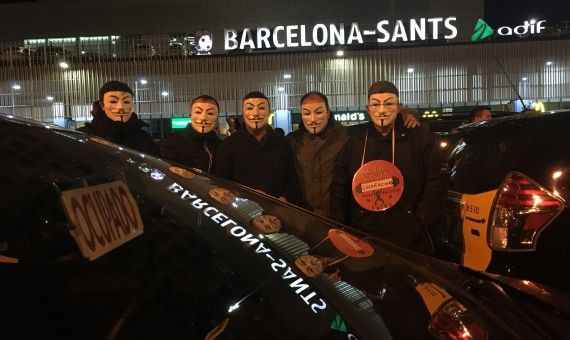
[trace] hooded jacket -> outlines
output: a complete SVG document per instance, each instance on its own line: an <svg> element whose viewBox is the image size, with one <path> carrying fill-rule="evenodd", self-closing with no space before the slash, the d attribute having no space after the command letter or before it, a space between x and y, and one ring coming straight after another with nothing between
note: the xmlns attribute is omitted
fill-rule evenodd
<svg viewBox="0 0 570 340"><path fill-rule="evenodd" d="M295 167L300 186L302 193L302 204L305 208L323 216L330 217L330 210L331 188L336 159L342 147L348 138L348 134L345 127L334 120L331 114L328 120L327 125L323 131L317 134L312 134L306 130L305 126L301 123L298 130L289 134L287 137L296 156Z"/></svg>
<svg viewBox="0 0 570 340"><path fill-rule="evenodd" d="M376 236L384 238L403 247L418 248L425 239L427 229L437 218L442 208L445 191L440 169L440 164L436 146L436 137L432 132L420 128L410 129L405 127L401 115L397 116L395 124L395 164L402 173L404 180L404 190L402 196L395 206L380 212L374 212L363 209L353 198L351 186L354 175L361 166L366 134L368 130L368 138L364 163L374 160L392 161L392 133L382 136L371 122L349 128L349 138L338 157L335 169L331 204L334 219Z"/></svg>
<svg viewBox="0 0 570 340"><path fill-rule="evenodd" d="M157 150L158 156L167 160L179 163L186 166L199 169L212 174L215 163L215 155L221 140L214 131L204 134L197 132L189 123L186 128L182 131L164 139L158 144Z"/></svg>
<svg viewBox="0 0 570 340"><path fill-rule="evenodd" d="M229 136L221 143L216 156L216 164L215 175L234 181L252 188L261 190L270 195L277 197L283 196L291 203L298 204L300 199L300 192L294 166L294 155L286 138L275 133L271 127L267 126L268 132L260 142L249 132L244 124L237 132Z"/></svg>
<svg viewBox="0 0 570 340"><path fill-rule="evenodd" d="M142 129L150 125L138 119L137 115L134 112L126 123L113 121L106 116L105 112L101 110L93 111L93 119L91 123L86 123L84 127L77 129L78 131L104 138L114 143L142 152L151 154L154 150L154 144L152 136Z"/></svg>

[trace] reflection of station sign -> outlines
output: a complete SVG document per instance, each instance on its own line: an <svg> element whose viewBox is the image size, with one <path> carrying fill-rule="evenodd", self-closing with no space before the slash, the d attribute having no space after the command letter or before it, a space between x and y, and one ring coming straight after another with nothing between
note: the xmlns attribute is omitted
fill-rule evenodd
<svg viewBox="0 0 570 340"><path fill-rule="evenodd" d="M369 120L369 116L366 112L354 111L350 111L348 112L336 112L333 114L334 120L340 122L361 121L367 121Z"/></svg>
<svg viewBox="0 0 570 340"><path fill-rule="evenodd" d="M375 37L378 43L418 41L444 39L450 40L457 37L457 29L454 24L456 17L438 17L434 18L424 18L405 20L397 20L393 22L386 20L380 20L373 29L362 29L356 21L348 25L342 24L317 24L313 26L299 25L276 26L272 29L266 27L246 28L239 32L234 28L224 29L224 47L226 51L233 50L274 48L291 48L317 46L352 45L363 44L367 37Z"/></svg>

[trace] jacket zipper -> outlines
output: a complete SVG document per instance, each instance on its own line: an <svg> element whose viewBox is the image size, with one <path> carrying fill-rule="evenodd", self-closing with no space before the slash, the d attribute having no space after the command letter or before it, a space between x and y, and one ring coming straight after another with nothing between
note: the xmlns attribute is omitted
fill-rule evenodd
<svg viewBox="0 0 570 340"><path fill-rule="evenodd" d="M212 167L213 156L208 147L206 141L204 141L204 145L203 143L204 148L207 153L209 157L209 163L207 172L210 173L211 165Z"/></svg>

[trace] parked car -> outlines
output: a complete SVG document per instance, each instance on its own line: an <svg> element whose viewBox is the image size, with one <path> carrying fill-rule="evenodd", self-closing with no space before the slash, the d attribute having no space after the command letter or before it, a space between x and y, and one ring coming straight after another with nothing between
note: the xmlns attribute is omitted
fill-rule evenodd
<svg viewBox="0 0 570 340"><path fill-rule="evenodd" d="M566 204L570 198L570 135L567 130L570 125L570 111L543 114L521 114L467 125L459 128L455 143L452 147L446 165L450 185L446 205L446 215L434 232L439 257L458 262L469 268L538 282L565 289L570 291L570 212Z"/></svg>
<svg viewBox="0 0 570 340"><path fill-rule="evenodd" d="M568 293L522 281L474 272L453 264L402 249L235 183L224 180L115 145L103 139L41 123L0 115L0 193L0 297L3 313L0 324L1 338L179 339L419 339L426 338L457 339L564 338L570 331L570 298Z"/></svg>

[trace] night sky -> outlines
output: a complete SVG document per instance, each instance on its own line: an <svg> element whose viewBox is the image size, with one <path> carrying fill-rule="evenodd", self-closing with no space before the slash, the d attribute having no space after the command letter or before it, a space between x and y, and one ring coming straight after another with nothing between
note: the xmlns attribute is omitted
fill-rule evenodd
<svg viewBox="0 0 570 340"><path fill-rule="evenodd" d="M485 0L485 18L488 24L495 27L507 25L512 26L523 24L524 20L534 18L538 20L547 20L546 26L550 26L564 20L570 20L570 0L536 0L532 1L528 0Z"/></svg>

